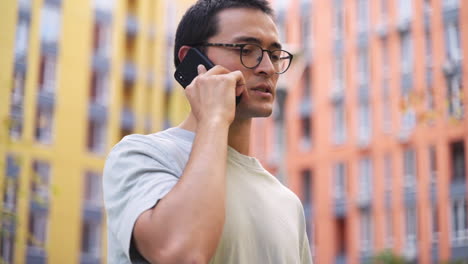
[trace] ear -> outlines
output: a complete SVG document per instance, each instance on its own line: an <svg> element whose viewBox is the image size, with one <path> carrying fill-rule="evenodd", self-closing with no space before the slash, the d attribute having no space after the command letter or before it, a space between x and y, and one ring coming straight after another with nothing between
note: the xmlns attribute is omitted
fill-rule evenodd
<svg viewBox="0 0 468 264"><path fill-rule="evenodd" d="M179 49L178 54L179 61L182 61L185 57L191 47L186 45L183 46Z"/></svg>

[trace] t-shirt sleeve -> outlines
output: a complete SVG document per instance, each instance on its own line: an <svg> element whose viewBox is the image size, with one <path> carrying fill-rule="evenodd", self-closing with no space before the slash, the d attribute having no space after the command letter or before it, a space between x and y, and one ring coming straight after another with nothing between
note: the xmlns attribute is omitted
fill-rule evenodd
<svg viewBox="0 0 468 264"><path fill-rule="evenodd" d="M175 168L173 163L168 155L161 150L152 142L147 142L141 137L134 137L130 136L125 138L113 148L106 161L103 177L103 186L104 200L107 213L108 232L113 232L113 237L118 238L115 244L122 248L118 250L124 252L129 261L135 258L141 258L136 250L130 248L131 244L133 228L138 216L145 211L151 208L172 189L177 182L180 174Z"/></svg>

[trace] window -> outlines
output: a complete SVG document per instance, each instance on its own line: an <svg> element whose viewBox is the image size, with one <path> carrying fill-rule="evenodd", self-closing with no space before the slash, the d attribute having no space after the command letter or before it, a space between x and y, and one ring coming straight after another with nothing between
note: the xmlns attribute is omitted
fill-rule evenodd
<svg viewBox="0 0 468 264"><path fill-rule="evenodd" d="M334 198L337 199L345 199L346 195L346 168L344 163L337 163L334 167Z"/></svg>
<svg viewBox="0 0 468 264"><path fill-rule="evenodd" d="M346 113L345 106L343 101L334 104L334 128L333 126L334 142L336 144L341 144L345 142L346 138Z"/></svg>
<svg viewBox="0 0 468 264"><path fill-rule="evenodd" d="M33 174L31 180L31 200L34 202L44 206L48 205L50 198L49 186L50 178L50 165L42 161L35 161L33 164Z"/></svg>
<svg viewBox="0 0 468 264"><path fill-rule="evenodd" d="M439 238L439 227L438 214L438 210L436 205L432 205L431 208L431 235L432 233L431 239L432 243L437 243Z"/></svg>
<svg viewBox="0 0 468 264"><path fill-rule="evenodd" d="M333 7L334 25L333 23L334 27L335 39L340 40L344 38L344 8L343 4L341 0L335 0Z"/></svg>
<svg viewBox="0 0 468 264"><path fill-rule="evenodd" d="M94 4L96 9L106 11L112 11L113 5L114 5L114 1L112 0L94 0Z"/></svg>
<svg viewBox="0 0 468 264"><path fill-rule="evenodd" d="M413 59L412 40L410 32L407 32L399 36L401 36L401 54L402 66L401 70L403 75L412 73L413 63Z"/></svg>
<svg viewBox="0 0 468 264"><path fill-rule="evenodd" d="M87 220L84 220L82 224L82 234L81 253L83 258L92 259L100 259L101 253L101 222L95 222Z"/></svg>
<svg viewBox="0 0 468 264"><path fill-rule="evenodd" d="M81 257L82 261L87 260L97 262L99 262L101 254L102 234L102 213L103 209L102 190L102 176L98 173L87 171L84 176L83 212L81 246ZM88 214L89 211L92 214Z"/></svg>
<svg viewBox="0 0 468 264"><path fill-rule="evenodd" d="M459 119L463 118L464 114L463 95L460 76L456 75L452 75L447 77L448 91L447 90L448 107L448 111L450 116L454 118Z"/></svg>
<svg viewBox="0 0 468 264"><path fill-rule="evenodd" d="M460 142L456 142L451 144L451 169L452 173L451 182L454 183L466 182L466 174L465 153L464 143L465 142L461 141Z"/></svg>
<svg viewBox="0 0 468 264"><path fill-rule="evenodd" d="M371 212L367 210L361 212L360 217L360 244L361 244L360 248L363 254L367 255L371 254L373 241L372 240L373 235L372 233L373 227L373 223L371 215Z"/></svg>
<svg viewBox="0 0 468 264"><path fill-rule="evenodd" d="M366 199L367 200L371 198L372 188L372 167L371 160L368 158L364 158L360 160L359 167L359 187L360 185L359 192L361 197Z"/></svg>
<svg viewBox="0 0 468 264"><path fill-rule="evenodd" d="M358 120L359 124L358 129L358 144L362 146L369 144L371 136L371 120L370 105L366 102L364 103L359 103L358 108Z"/></svg>
<svg viewBox="0 0 468 264"><path fill-rule="evenodd" d="M301 175L302 179L302 202L304 209L305 216L306 222L306 229L308 237L311 238L312 236L312 228L311 224L312 212L312 195L311 190L313 189L313 185L312 172L308 169L302 171Z"/></svg>
<svg viewBox="0 0 468 264"><path fill-rule="evenodd" d="M29 30L29 22L24 20L19 20L17 26L15 45L15 55L17 59L24 60L26 56L28 48Z"/></svg>
<svg viewBox="0 0 468 264"><path fill-rule="evenodd" d="M21 137L23 130L23 124L24 102L25 77L24 73L16 72L14 75L14 79L13 90L11 94L10 117L10 136L13 138L18 139Z"/></svg>
<svg viewBox="0 0 468 264"><path fill-rule="evenodd" d="M16 228L17 205L18 187L18 179L21 167L19 163L19 159L15 156L11 155L7 155L6 160L6 168L3 186L3 196L2 217L1 226L2 230L0 233L0 260L2 260L6 263L14 263L14 251Z"/></svg>
<svg viewBox="0 0 468 264"><path fill-rule="evenodd" d="M95 22L94 25L94 36L93 43L94 53L97 54L105 56L109 54L111 45L111 29L109 25L105 23L101 23Z"/></svg>
<svg viewBox="0 0 468 264"><path fill-rule="evenodd" d="M404 184L405 188L413 190L415 189L416 181L416 157L414 149L406 149L404 152L404 162L403 160L404 168Z"/></svg>
<svg viewBox="0 0 468 264"><path fill-rule="evenodd" d="M393 212L391 208L387 208L384 213L385 215L385 246L388 248L392 248L393 246Z"/></svg>
<svg viewBox="0 0 468 264"><path fill-rule="evenodd" d="M369 4L367 0L357 0L357 22L358 32L360 33L367 32L369 24Z"/></svg>
<svg viewBox="0 0 468 264"><path fill-rule="evenodd" d="M452 235L452 244L455 246L464 245L468 245L468 209L466 199L462 198L463 199L457 199L452 201L451 207Z"/></svg>
<svg viewBox="0 0 468 264"><path fill-rule="evenodd" d="M382 77L381 82L382 86L381 90L382 102L381 104L382 108L382 130L386 133L390 133L392 128L391 104L391 100L389 84L390 80L390 62L389 57L388 42L386 38L384 38L381 43L382 61Z"/></svg>
<svg viewBox="0 0 468 264"><path fill-rule="evenodd" d="M12 217L6 218L6 217L2 220L1 227L2 225L2 230L0 234L0 261L2 261L2 263L14 263L14 256L15 236L14 227L14 218Z"/></svg>
<svg viewBox="0 0 468 264"><path fill-rule="evenodd" d="M393 184L393 182L392 180L394 175L393 174L392 158L391 158L390 154L386 154L384 158L384 169L383 173L384 177L384 186L385 190L387 193L391 193Z"/></svg>
<svg viewBox="0 0 468 264"><path fill-rule="evenodd" d="M53 118L53 109L45 107L38 107L36 115L36 130L35 132L36 140L42 143L46 144L50 144L52 141Z"/></svg>
<svg viewBox="0 0 468 264"><path fill-rule="evenodd" d="M58 40L61 22L60 24L60 8L56 6L49 4L46 1L42 9L41 16L42 21L41 22L41 39L43 43L48 44L56 44Z"/></svg>
<svg viewBox="0 0 468 264"><path fill-rule="evenodd" d="M430 183L434 185L437 183L437 158L436 147L432 145L432 146L429 147L429 161Z"/></svg>
<svg viewBox="0 0 468 264"><path fill-rule="evenodd" d="M84 197L85 203L86 205L90 205L96 207L101 207L103 206L102 189L102 177L97 173L91 172L87 172L85 175Z"/></svg>
<svg viewBox="0 0 468 264"><path fill-rule="evenodd" d="M405 250L409 257L410 256L415 256L417 247L417 208L413 207L408 207L406 208L405 209Z"/></svg>
<svg viewBox="0 0 468 264"><path fill-rule="evenodd" d="M446 8L458 8L459 6L459 1L461 0L444 0L443 2L443 6Z"/></svg>
<svg viewBox="0 0 468 264"><path fill-rule="evenodd" d="M48 54L42 54L41 59L40 65L39 82L39 89L42 93L42 91L46 92L53 93L55 92L56 80L56 57L52 55Z"/></svg>
<svg viewBox="0 0 468 264"><path fill-rule="evenodd" d="M445 37L446 51L447 57L455 62L457 62L461 61L462 57L461 44L460 33L460 29L459 25L457 21L450 21L445 24Z"/></svg>
<svg viewBox="0 0 468 264"><path fill-rule="evenodd" d="M369 63L368 61L369 59L367 50L363 49L359 49L358 52L358 86L366 85L368 84L369 70Z"/></svg>
<svg viewBox="0 0 468 264"><path fill-rule="evenodd" d="M88 143L87 141L88 149L89 151L100 154L104 152L105 151L106 141L106 132L107 124L105 121L101 121L89 120L88 123Z"/></svg>
<svg viewBox="0 0 468 264"><path fill-rule="evenodd" d="M338 91L342 91L344 90L345 78L345 67L342 55L338 55L340 56L335 56L334 67L335 65L334 78L334 89Z"/></svg>
<svg viewBox="0 0 468 264"><path fill-rule="evenodd" d="M387 0L380 0L380 9L381 17L385 20L386 20L388 11L388 4Z"/></svg>
<svg viewBox="0 0 468 264"><path fill-rule="evenodd" d="M19 160L16 156L8 155L6 159L6 171L5 175L8 176L4 178L3 193L3 209L4 213L10 214L14 216L15 214L16 216L18 189L18 179L20 171L20 167Z"/></svg>
<svg viewBox="0 0 468 264"><path fill-rule="evenodd" d="M301 22L302 38L302 47L307 50L311 43L310 38L311 34L311 30L310 21L311 17L310 12L311 14L310 3L307 1L303 1L301 5L301 13L302 13L300 17Z"/></svg>
<svg viewBox="0 0 468 264"><path fill-rule="evenodd" d="M399 16L401 21L406 21L411 19L412 13L412 1L404 0L399 0L398 4L398 8Z"/></svg>
<svg viewBox="0 0 468 264"><path fill-rule="evenodd" d="M90 97L92 103L96 103L105 106L107 106L109 98L108 92L109 90L109 80L107 74L100 73L95 71L92 72L91 87L91 92Z"/></svg>
<svg viewBox="0 0 468 264"><path fill-rule="evenodd" d="M50 166L48 163L41 161L35 161L33 164L33 174L31 179L30 192L30 206L28 226L28 255L39 255L44 256L48 230L48 205L50 201L50 193L49 189L50 175Z"/></svg>

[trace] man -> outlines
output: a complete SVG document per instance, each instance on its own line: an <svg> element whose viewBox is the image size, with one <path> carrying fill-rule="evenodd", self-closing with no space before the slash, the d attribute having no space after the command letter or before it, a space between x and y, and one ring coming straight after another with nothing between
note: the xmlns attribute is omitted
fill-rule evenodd
<svg viewBox="0 0 468 264"><path fill-rule="evenodd" d="M272 112L277 81L280 73L286 71L293 56L281 50L277 29L272 18L272 11L265 0L200 0L187 11L177 29L175 51L176 67L192 47L200 49L216 66L207 71L201 64L198 68L199 75L185 90L191 109L190 115L178 126L152 135L132 135L126 137L114 147L107 159L104 174L104 196L108 219L108 253L109 263L190 263L255 264L272 263L280 264L311 263L309 244L306 234L303 209L298 198L262 167L256 159L248 156L252 117L268 117ZM241 96L240 102L236 107L236 96Z"/></svg>

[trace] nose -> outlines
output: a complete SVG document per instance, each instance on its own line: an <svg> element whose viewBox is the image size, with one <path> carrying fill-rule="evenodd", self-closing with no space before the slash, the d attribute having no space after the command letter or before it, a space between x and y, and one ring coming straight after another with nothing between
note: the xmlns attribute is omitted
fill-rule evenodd
<svg viewBox="0 0 468 264"><path fill-rule="evenodd" d="M270 58L269 54L267 50L263 50L262 53L264 55L260 58L261 60L259 64L255 69L256 74L265 74L269 76L274 75L276 72L273 64Z"/></svg>

